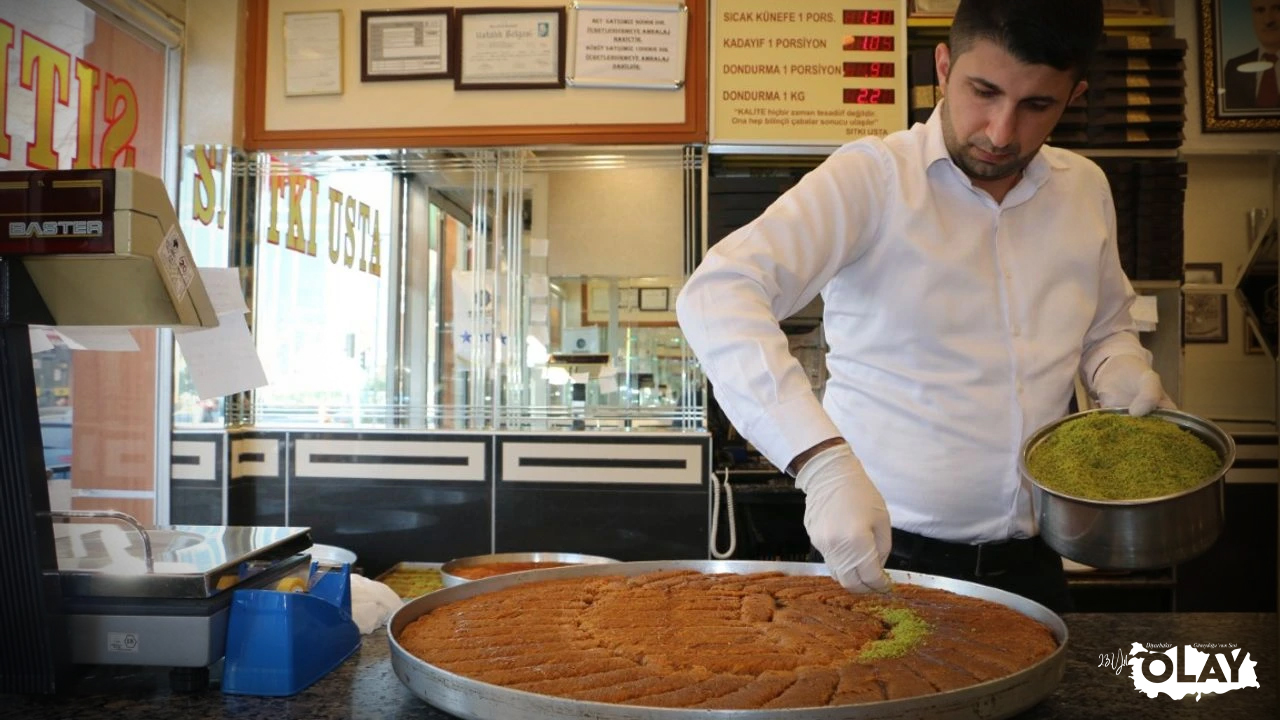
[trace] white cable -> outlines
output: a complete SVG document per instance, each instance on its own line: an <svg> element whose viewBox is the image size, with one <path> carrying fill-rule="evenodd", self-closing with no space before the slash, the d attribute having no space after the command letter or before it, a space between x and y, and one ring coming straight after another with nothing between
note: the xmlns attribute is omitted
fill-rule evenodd
<svg viewBox="0 0 1280 720"><path fill-rule="evenodd" d="M727 466L724 470L724 494L727 511L729 539L728 549L724 552L719 551L717 544L719 514L721 499L720 482L713 470L710 479L713 497L712 512L712 518L709 541L710 554L717 559L726 559L732 557L736 550L736 532L733 496L730 481L730 472Z"/></svg>

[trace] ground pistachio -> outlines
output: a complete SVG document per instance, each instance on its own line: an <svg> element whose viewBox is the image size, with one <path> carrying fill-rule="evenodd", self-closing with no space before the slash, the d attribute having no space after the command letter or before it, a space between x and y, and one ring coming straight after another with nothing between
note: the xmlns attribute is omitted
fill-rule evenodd
<svg viewBox="0 0 1280 720"><path fill-rule="evenodd" d="M1027 470L1044 487L1072 497L1099 500L1134 500L1160 497L1195 487L1220 469L1222 461L1216 452L1193 434L1174 423L1153 417L1137 417L1114 413L1091 413L1063 423L1038 444L1027 461Z"/></svg>
<svg viewBox="0 0 1280 720"><path fill-rule="evenodd" d="M901 657L920 643L931 632L931 626L912 610L901 607L879 607L873 611L888 628L888 636L867 643L859 654L857 659L863 662L880 659Z"/></svg>

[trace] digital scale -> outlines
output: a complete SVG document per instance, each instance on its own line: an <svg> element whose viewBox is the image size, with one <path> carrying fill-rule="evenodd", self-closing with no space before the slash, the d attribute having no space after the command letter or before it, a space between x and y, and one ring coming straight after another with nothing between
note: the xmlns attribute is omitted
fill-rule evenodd
<svg viewBox="0 0 1280 720"><path fill-rule="evenodd" d="M310 570L308 528L173 525L147 528L123 513L90 511L66 513L51 513L57 519L118 519L121 523L80 522L55 525L54 531L65 622L69 633L70 660L73 664L158 666L170 668L171 687L176 690L200 690L208 683L209 667L220 661L225 650L232 590L272 588L288 577L306 577Z"/></svg>
<svg viewBox="0 0 1280 720"><path fill-rule="evenodd" d="M50 512L29 335L31 325L213 328L218 322L162 182L153 177L127 169L0 172L0 589L0 626L5 627L5 642L0 643L0 693L49 694L67 687L77 664L168 666L176 690L202 686L224 651L228 616L234 589L268 587L298 571L308 577L311 541L308 528L270 527L143 526L127 514L108 511Z"/></svg>

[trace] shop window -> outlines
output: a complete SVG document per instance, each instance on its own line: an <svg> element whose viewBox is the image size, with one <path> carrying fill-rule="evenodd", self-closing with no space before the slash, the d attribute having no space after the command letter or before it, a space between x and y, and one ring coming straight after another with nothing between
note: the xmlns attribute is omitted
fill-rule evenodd
<svg viewBox="0 0 1280 720"><path fill-rule="evenodd" d="M693 246L698 152L678 147L596 151L584 149L529 150L521 149L422 150L372 154L295 153L247 158L234 172L254 202L239 243L253 302L252 324L269 383L231 405L227 421L262 426L326 426L425 429L693 429L702 427L701 377L675 321L674 306Z"/></svg>

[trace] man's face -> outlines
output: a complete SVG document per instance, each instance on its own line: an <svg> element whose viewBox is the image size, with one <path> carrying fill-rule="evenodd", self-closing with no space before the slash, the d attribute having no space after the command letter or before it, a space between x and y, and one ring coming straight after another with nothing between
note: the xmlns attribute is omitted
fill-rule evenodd
<svg viewBox="0 0 1280 720"><path fill-rule="evenodd" d="M944 141L954 162L981 187L986 183L1012 185L1046 139L1070 101L1086 89L1087 83L1075 81L1073 71L1060 71L1049 66L1022 63L995 43L980 39L968 50L953 58L945 45L939 45L934 57L945 94L942 111Z"/></svg>
<svg viewBox="0 0 1280 720"><path fill-rule="evenodd" d="M1251 0L1251 14L1254 30L1260 46L1267 51L1274 52L1280 49L1280 0Z"/></svg>

